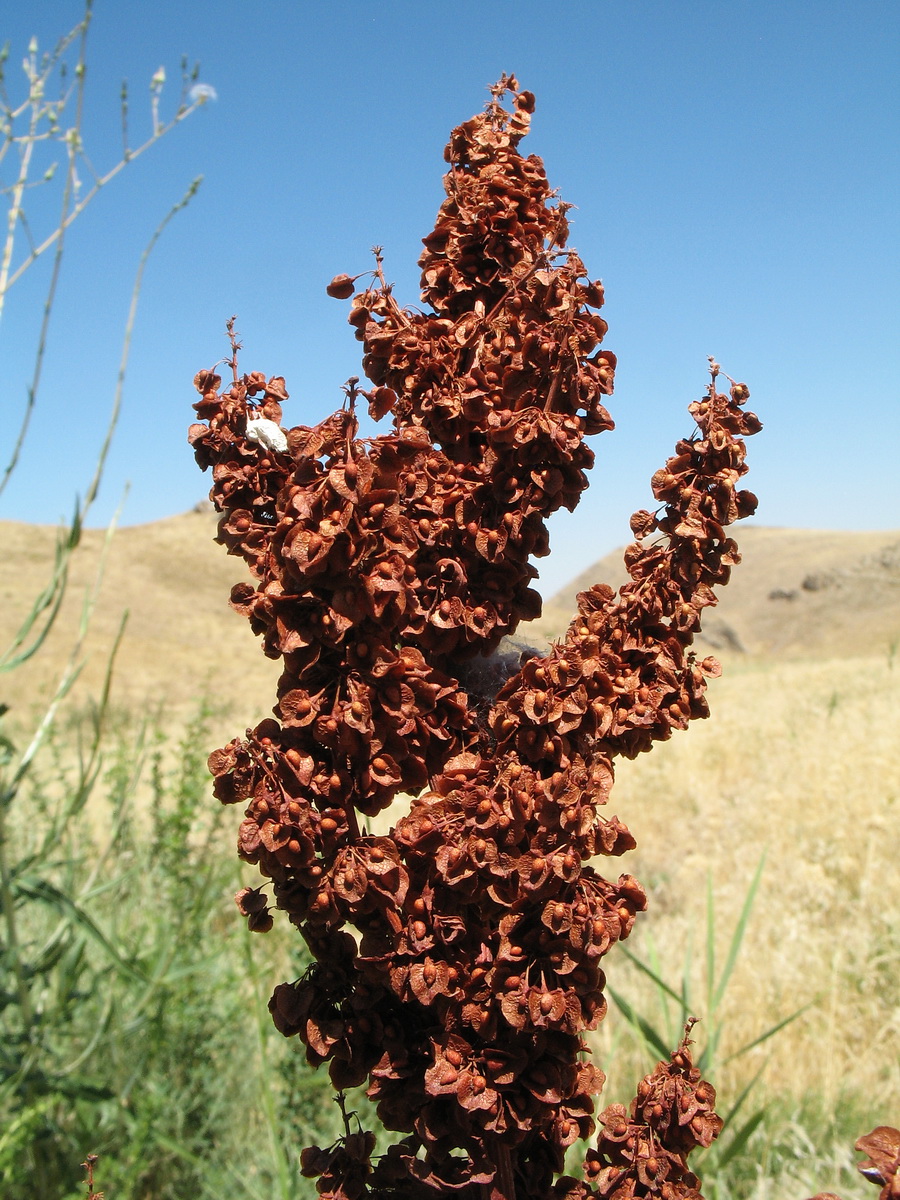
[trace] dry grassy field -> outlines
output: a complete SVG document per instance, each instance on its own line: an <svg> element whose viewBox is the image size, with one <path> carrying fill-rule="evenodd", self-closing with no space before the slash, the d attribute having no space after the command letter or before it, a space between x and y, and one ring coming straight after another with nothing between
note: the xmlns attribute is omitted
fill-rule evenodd
<svg viewBox="0 0 900 1200"><path fill-rule="evenodd" d="M759 1095L779 1099L787 1114L818 1106L820 1119L839 1128L861 1107L888 1124L900 1115L900 750L900 670L887 652L878 657L815 660L730 662L725 676L714 685L712 718L642 760L620 766L613 806L639 838L630 868L649 887L650 909L632 947L646 956L650 940L658 949L665 979L679 985L689 945L695 996L705 997L706 882L711 880L719 970L760 856L766 854L762 879L735 971L719 1013L724 1028L719 1061L801 1007L807 1009L773 1039L722 1070L716 1082L731 1096L760 1067ZM655 988L639 973L610 961L609 977L645 1014L657 1016ZM606 1054L613 1050L613 1018L600 1036Z"/></svg>
<svg viewBox="0 0 900 1200"><path fill-rule="evenodd" d="M760 1071L750 1106L769 1100L772 1116L753 1141L752 1169L776 1152L786 1158L776 1190L759 1185L759 1196L804 1196L828 1184L827 1163L815 1174L803 1149L811 1121L833 1139L835 1158L853 1159L846 1131L866 1132L856 1122L900 1124L900 661L900 534L834 534L749 528L738 534L746 559L708 625L707 644L722 654L724 676L710 685L712 716L635 762L620 762L611 807L637 836L638 849L608 869L633 872L647 886L651 904L629 945L644 960L658 954L659 971L676 991L690 977L699 1045L717 1024L722 1028L716 1082L727 1101ZM116 669L115 703L122 712L161 711L175 729L202 693L217 707L215 737L228 738L269 712L278 667L264 660L244 624L227 606L228 589L242 577L241 564L212 544L214 517L200 512L118 532L109 553L102 592L86 646L87 666L72 699L76 710L99 685L121 611L131 610ZM0 606L0 633L6 638L39 586L52 551L53 531L11 523L3 529L8 553ZM74 575L70 598L49 652L16 676L20 695L45 693L73 630L83 592L95 574L101 534L89 533ZM613 1006L596 1037L611 1099L621 1099L652 1062ZM764 854L761 881L734 971L715 1014L706 1011L708 892L713 897L716 971L720 973L751 881ZM655 985L615 953L607 960L610 983L651 1022L666 1028ZM547 606L535 636L553 637L563 630L577 587L602 579L618 583L616 562L605 559ZM802 1013L774 1037L729 1064L729 1055L799 1009Z"/></svg>

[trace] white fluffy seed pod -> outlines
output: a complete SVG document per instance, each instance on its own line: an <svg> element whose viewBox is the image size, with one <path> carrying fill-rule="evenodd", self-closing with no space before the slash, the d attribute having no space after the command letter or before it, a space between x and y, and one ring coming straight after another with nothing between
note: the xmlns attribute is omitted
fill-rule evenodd
<svg viewBox="0 0 900 1200"><path fill-rule="evenodd" d="M247 438L258 442L268 449L283 453L287 452L288 446L286 435L278 424L268 418L248 418L247 425Z"/></svg>

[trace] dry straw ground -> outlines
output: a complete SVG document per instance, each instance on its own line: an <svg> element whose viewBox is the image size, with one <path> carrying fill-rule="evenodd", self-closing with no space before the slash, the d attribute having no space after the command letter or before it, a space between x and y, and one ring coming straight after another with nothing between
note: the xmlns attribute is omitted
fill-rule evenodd
<svg viewBox="0 0 900 1200"><path fill-rule="evenodd" d="M724 675L711 688L712 716L635 763L621 763L612 807L637 835L639 847L622 865L648 885L651 905L633 949L646 954L648 933L657 944L666 977L678 984L689 944L698 996L702 994L707 878L713 883L719 963L762 852L768 859L742 952L720 1014L724 1022L722 1057L805 1004L810 1008L774 1039L726 1069L717 1082L732 1090L762 1065L761 1093L776 1098L786 1114L812 1104L836 1127L858 1111L895 1125L900 1117L900 676L900 534L802 532L749 527L739 533L745 560L707 626L707 641L723 659ZM224 739L269 713L277 667L264 659L242 621L226 605L230 585L242 578L241 565L212 543L216 520L210 512L195 512L115 534L88 645L88 663L73 699L83 703L97 687L122 609L131 611L116 670L115 703L133 714L161 709L175 727L203 693L223 710L218 722ZM8 523L3 526L7 568L0 583L0 633L6 638L45 578L55 535L47 528ZM94 578L102 534L90 531L77 558L69 603L49 651L15 677L21 694L35 695L50 685L48 670L69 644L83 590ZM633 1083L640 1054L613 1013L599 1034L604 1060L612 1058L611 1099ZM610 979L655 1020L655 990L624 963L610 959ZM538 632L548 637L562 632L576 588L549 601ZM621 568L613 557L594 565L577 583L621 581Z"/></svg>
<svg viewBox="0 0 900 1200"><path fill-rule="evenodd" d="M619 772L614 806L640 839L631 870L649 885L651 908L645 924L659 948L668 979L680 981L684 951L693 931L696 994L702 995L707 874L713 883L720 964L762 851L767 854L762 883L734 979L726 995L723 1051L726 1055L802 1005L811 1006L798 1020L734 1068L743 1076L767 1059L766 1086L800 1100L806 1094L818 1096L824 1111L835 1114L864 1095L881 1105L885 1123L900 1114L900 772L900 673L886 651L881 657L731 663L716 687L713 719Z"/></svg>

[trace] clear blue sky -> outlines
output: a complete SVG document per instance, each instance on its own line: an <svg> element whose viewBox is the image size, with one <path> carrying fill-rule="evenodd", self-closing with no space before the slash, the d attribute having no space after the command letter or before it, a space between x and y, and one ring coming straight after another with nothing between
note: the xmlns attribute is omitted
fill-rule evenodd
<svg viewBox="0 0 900 1200"><path fill-rule="evenodd" d="M417 303L419 248L442 198L442 151L450 128L482 108L488 84L508 70L537 95L537 112L524 147L544 157L551 183L574 205L571 240L607 292L608 345L619 357L613 431L595 439L595 478L577 513L553 518L553 556L539 564L546 595L628 537L627 516L649 501L648 477L690 425L685 406L704 388L707 353L747 384L766 429L750 443L750 486L760 495L759 523L810 528L870 529L900 527L898 360L898 87L900 7L895 0L630 0L410 3L169 0L96 1L89 45L85 148L99 169L114 162L119 150L118 97L123 76L130 80L133 141L149 126L149 77L164 64L173 104L181 54L201 62L200 79L216 88L218 101L205 107L109 186L71 232L37 414L18 475L4 497L0 516L54 523L84 488L110 407L128 300L139 253L156 224L196 174L206 176L198 196L167 230L148 267L119 430L94 520L105 522L130 480L125 523L150 521L189 509L209 489L186 445L194 373L225 353L224 320L237 312L246 369L287 376L286 424L314 422L340 403L340 383L359 370L359 346L345 322L348 305L325 297L324 286L335 273L367 270L373 243L382 244L400 302ZM30 369L46 262L11 293L0 334L0 382L4 395L3 444L12 437ZM48 0L31 7L6 0L0 9L0 40L9 40L8 91L19 95L19 62L33 33L46 48L80 18L78 0Z"/></svg>

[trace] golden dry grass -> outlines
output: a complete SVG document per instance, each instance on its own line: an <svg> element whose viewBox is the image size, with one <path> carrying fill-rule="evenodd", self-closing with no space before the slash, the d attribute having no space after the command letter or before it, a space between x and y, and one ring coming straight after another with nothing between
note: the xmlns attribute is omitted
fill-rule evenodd
<svg viewBox="0 0 900 1200"><path fill-rule="evenodd" d="M217 520L212 512L190 512L173 518L117 531L109 548L99 598L83 651L84 668L72 696L73 706L82 706L99 691L123 613L129 616L116 664L113 688L114 706L135 716L162 711L168 728L177 731L202 695L209 698L218 714L214 736L228 737L267 715L273 702L279 665L265 658L245 622L228 607L230 587L248 576L244 564L213 543ZM38 702L47 696L60 672L76 634L84 598L95 584L104 542L103 530L87 530L73 559L66 602L45 648L15 673L17 694ZM56 531L51 527L3 521L0 526L5 548L5 568L0 575L0 644L5 646L50 574Z"/></svg>
<svg viewBox="0 0 900 1200"><path fill-rule="evenodd" d="M611 806L634 831L640 846L622 862L648 886L651 907L637 927L630 948L647 954L646 930L659 948L665 979L679 984L687 946L694 942L692 973L697 997L703 997L707 876L716 899L717 961L720 965L762 852L768 857L738 965L722 1006L723 1058L805 1004L811 1007L776 1037L723 1071L717 1081L730 1095L765 1062L762 1092L798 1101L815 1095L825 1114L837 1114L853 1097L866 1099L883 1123L895 1122L900 1111L900 813L900 668L885 654L878 658L733 664L711 690L712 717L635 762L621 764ZM649 1017L658 1018L653 984L611 955L607 967L611 981ZM614 1013L599 1035L600 1059L613 1056ZM612 1066L633 1079L629 1054L620 1051Z"/></svg>

